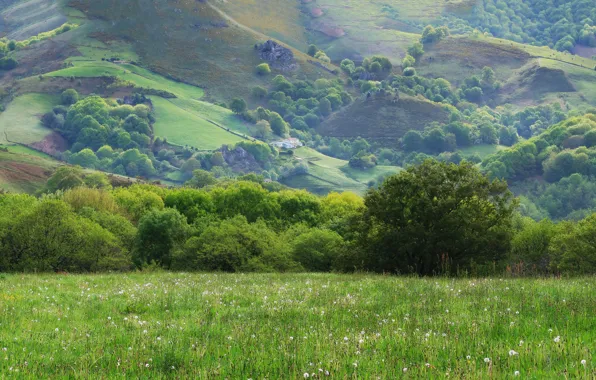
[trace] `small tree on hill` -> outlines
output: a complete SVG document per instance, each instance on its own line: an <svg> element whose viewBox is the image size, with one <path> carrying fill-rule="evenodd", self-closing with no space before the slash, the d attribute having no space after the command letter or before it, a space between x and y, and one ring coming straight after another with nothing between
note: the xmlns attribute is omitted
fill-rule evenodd
<svg viewBox="0 0 596 380"><path fill-rule="evenodd" d="M61 101L63 105L71 105L76 103L79 99L79 95L77 91L73 89L68 89L61 93Z"/></svg>
<svg viewBox="0 0 596 380"><path fill-rule="evenodd" d="M266 63L263 63L256 66L256 71L258 75L264 76L270 74L271 72L270 66Z"/></svg>
<svg viewBox="0 0 596 380"><path fill-rule="evenodd" d="M233 112L237 114L241 114L246 111L247 107L247 104L245 100L240 98L234 98L230 104L230 108Z"/></svg>

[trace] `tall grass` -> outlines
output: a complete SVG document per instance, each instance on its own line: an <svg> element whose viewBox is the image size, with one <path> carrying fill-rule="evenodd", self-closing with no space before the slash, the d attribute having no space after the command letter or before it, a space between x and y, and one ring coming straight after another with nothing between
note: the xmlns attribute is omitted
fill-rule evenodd
<svg viewBox="0 0 596 380"><path fill-rule="evenodd" d="M360 378L511 378L518 372L524 378L595 378L594 354L596 347L594 277L568 280L423 279L360 275L309 274L284 275L272 274L184 274L158 273L140 274L84 275L0 275L0 374L11 377L117 377L163 378L171 377L255 379L260 378Z"/></svg>

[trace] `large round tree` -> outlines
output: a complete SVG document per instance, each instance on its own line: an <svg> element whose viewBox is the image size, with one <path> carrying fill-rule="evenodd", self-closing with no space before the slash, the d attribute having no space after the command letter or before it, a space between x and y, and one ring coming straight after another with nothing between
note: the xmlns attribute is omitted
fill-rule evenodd
<svg viewBox="0 0 596 380"><path fill-rule="evenodd" d="M372 270L397 273L416 273L422 275L429 275L470 268L473 263L485 264L501 258L508 252L511 236L511 221L517 202L503 181L491 181L473 165L465 162L459 165L428 160L421 165L411 167L388 179L377 189L370 190L365 199L366 210L363 223L367 230L361 237L361 244L366 253L367 267Z"/></svg>

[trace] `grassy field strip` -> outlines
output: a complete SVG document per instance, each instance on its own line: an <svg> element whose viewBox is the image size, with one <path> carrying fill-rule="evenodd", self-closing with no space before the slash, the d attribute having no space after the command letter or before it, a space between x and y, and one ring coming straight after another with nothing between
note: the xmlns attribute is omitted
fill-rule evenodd
<svg viewBox="0 0 596 380"><path fill-rule="evenodd" d="M318 274L228 274L135 273L102 275L0 275L0 373L10 377L77 377L92 373L103 377L176 378L326 378L466 378L471 379L512 378L518 374L523 378L548 379L563 377L588 379L596 377L594 314L596 299L593 295L596 284L595 278L557 279L422 279L386 276Z"/></svg>
<svg viewBox="0 0 596 380"><path fill-rule="evenodd" d="M222 144L233 144L243 140L243 139L209 122L163 98L152 96L151 99L153 103L156 117L156 121L154 125L154 132L156 136L163 137L176 144L181 145L188 145L199 149L210 150L218 149Z"/></svg>
<svg viewBox="0 0 596 380"><path fill-rule="evenodd" d="M0 113L0 144L8 144L11 142L17 142L23 144L29 144L41 141L52 132L43 126L40 119L43 114L50 111L55 104L58 104L58 97L52 95L31 93L17 97L9 104L4 112Z"/></svg>
<svg viewBox="0 0 596 380"><path fill-rule="evenodd" d="M46 74L47 76L64 77L92 77L111 76L132 82L139 87L167 91L184 98L199 99L204 95L204 91L198 87L174 81L153 73L140 67L128 64L116 64L105 61L87 61L75 60L71 62L74 66Z"/></svg>

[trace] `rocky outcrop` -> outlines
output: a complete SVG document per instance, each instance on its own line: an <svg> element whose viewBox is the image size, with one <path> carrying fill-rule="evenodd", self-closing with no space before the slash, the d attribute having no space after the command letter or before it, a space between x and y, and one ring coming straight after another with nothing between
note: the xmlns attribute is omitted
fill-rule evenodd
<svg viewBox="0 0 596 380"><path fill-rule="evenodd" d="M297 69L298 66L295 60L293 52L289 49L271 40L269 40L262 44L255 45L255 49L258 51L259 57L267 62L272 67L284 71L291 71Z"/></svg>
<svg viewBox="0 0 596 380"><path fill-rule="evenodd" d="M241 173L254 172L258 172L263 171L261 167L253 156L248 152L244 149L240 147L236 147L233 149L231 149L227 146L222 146L221 151L222 155L225 161L230 167L234 172Z"/></svg>

